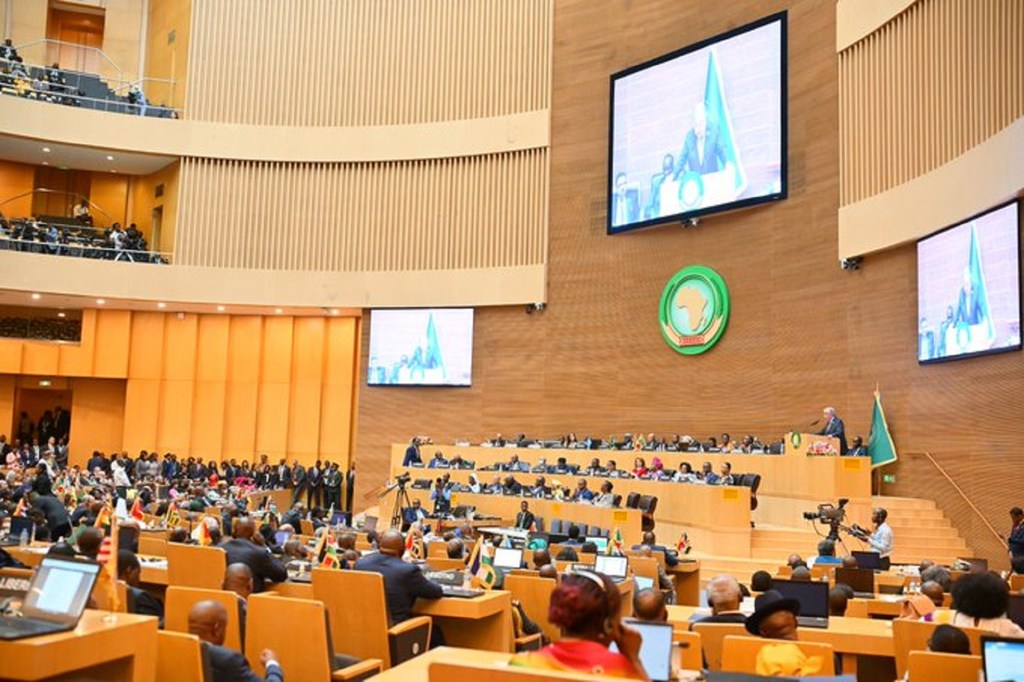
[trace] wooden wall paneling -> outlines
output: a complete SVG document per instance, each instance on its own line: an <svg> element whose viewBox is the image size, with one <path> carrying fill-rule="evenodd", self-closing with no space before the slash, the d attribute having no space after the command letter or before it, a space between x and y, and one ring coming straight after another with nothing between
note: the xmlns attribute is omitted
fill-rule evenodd
<svg viewBox="0 0 1024 682"><path fill-rule="evenodd" d="M85 465L94 449L108 454L126 447L123 442L126 408L126 381L121 379L75 378L71 380L72 394L72 403L70 407L73 418L71 436L73 445L70 449L69 460L71 464ZM130 453L135 457L139 452L135 450Z"/></svg>
<svg viewBox="0 0 1024 682"><path fill-rule="evenodd" d="M293 342L294 320L289 315L263 318L263 342L261 350L256 425L256 450L276 458L285 454L288 449L288 431Z"/></svg>
<svg viewBox="0 0 1024 682"><path fill-rule="evenodd" d="M323 318L295 318L291 359L292 364L289 391L287 434L287 453L290 458L297 457L304 461L311 459L321 459L318 455L320 439L323 372L325 368L325 341L327 321Z"/></svg>
<svg viewBox="0 0 1024 682"><path fill-rule="evenodd" d="M231 317L230 323L223 451L226 457L250 457L256 448L256 430L262 344L263 340L262 318L254 316Z"/></svg>
<svg viewBox="0 0 1024 682"><path fill-rule="evenodd" d="M80 343L74 344L63 344L59 345L57 374L61 376L89 376L93 374L93 366L96 342L96 333L98 311L94 309L82 310Z"/></svg>
<svg viewBox="0 0 1024 682"><path fill-rule="evenodd" d="M6 435L8 444L12 443L15 437L14 408L15 393L17 382L17 377L10 374L0 374L0 434Z"/></svg>
<svg viewBox="0 0 1024 682"><path fill-rule="evenodd" d="M97 309L96 313L94 353L92 375L97 378L125 378L128 374L131 351L131 335L133 314L126 310L117 310Z"/></svg>
<svg viewBox="0 0 1024 682"><path fill-rule="evenodd" d="M228 359L230 335L230 318L225 315L204 315L199 317L194 390L191 403L192 409L190 427L189 454L205 458L220 458L223 452L224 438L225 410L227 394Z"/></svg>
<svg viewBox="0 0 1024 682"><path fill-rule="evenodd" d="M20 372L24 374L41 375L54 375L58 374L59 358L59 345L54 343L26 343L22 351Z"/></svg>
<svg viewBox="0 0 1024 682"><path fill-rule="evenodd" d="M157 445L161 450L181 453L189 451L191 437L194 388L198 338L198 316L194 314L169 314L165 316L164 335L164 350L162 356L160 414L157 438Z"/></svg>
<svg viewBox="0 0 1024 682"><path fill-rule="evenodd" d="M355 388L363 380L356 372L358 333L358 321L354 318L332 318L327 321L324 338L319 428L319 450L323 458L348 464L350 456L350 446L353 434Z"/></svg>
<svg viewBox="0 0 1024 682"><path fill-rule="evenodd" d="M165 329L166 315L159 312L133 312L131 319L131 327L128 372L128 378L160 379L163 373L163 360L165 349Z"/></svg>
<svg viewBox="0 0 1024 682"><path fill-rule="evenodd" d="M161 380L157 378L134 378L128 377L126 384L122 446L126 451L135 452L141 449L152 450L157 446L160 418L162 408L161 399L162 395Z"/></svg>

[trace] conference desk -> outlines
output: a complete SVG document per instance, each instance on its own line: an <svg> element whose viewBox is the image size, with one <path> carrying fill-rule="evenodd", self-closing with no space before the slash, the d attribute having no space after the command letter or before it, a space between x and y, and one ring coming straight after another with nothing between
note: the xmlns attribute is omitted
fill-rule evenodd
<svg viewBox="0 0 1024 682"><path fill-rule="evenodd" d="M92 610L86 610L75 630L56 634L13 641L0 641L0 678L7 680L79 679L98 679L121 682L152 682L155 678L157 638L157 619L152 617Z"/></svg>
<svg viewBox="0 0 1024 682"><path fill-rule="evenodd" d="M511 593L499 590L492 590L481 596L469 599L446 597L436 600L418 599L413 609L415 614L431 616L435 625L441 627L447 643L454 646L497 652L512 652L514 640L511 606L512 600Z"/></svg>

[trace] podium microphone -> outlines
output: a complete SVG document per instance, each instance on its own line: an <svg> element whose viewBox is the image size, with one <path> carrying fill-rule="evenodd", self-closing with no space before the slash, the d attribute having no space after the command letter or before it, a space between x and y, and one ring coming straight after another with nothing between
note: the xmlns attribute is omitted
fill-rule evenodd
<svg viewBox="0 0 1024 682"><path fill-rule="evenodd" d="M808 428L816 426L821 422L820 418L816 419L809 424Z"/></svg>

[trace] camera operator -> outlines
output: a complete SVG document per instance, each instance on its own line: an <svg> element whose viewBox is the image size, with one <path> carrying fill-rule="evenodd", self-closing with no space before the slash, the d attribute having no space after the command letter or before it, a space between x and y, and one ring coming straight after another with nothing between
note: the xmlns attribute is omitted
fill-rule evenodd
<svg viewBox="0 0 1024 682"><path fill-rule="evenodd" d="M443 478L439 477L435 479L434 485L430 493L430 498L434 503L433 514L436 516L445 516L450 512L451 506L451 490L445 483Z"/></svg>
<svg viewBox="0 0 1024 682"><path fill-rule="evenodd" d="M886 523L887 515L887 511L883 508L874 508L871 519L874 526L874 532L864 540L883 558L890 557L893 550L893 533L891 527Z"/></svg>

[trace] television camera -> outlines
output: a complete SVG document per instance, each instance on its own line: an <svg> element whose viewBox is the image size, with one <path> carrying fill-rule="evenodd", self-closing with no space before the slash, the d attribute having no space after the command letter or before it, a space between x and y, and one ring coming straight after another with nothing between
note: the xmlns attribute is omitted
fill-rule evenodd
<svg viewBox="0 0 1024 682"><path fill-rule="evenodd" d="M829 525L829 532L827 538L835 542L839 541L839 530L841 529L853 535L857 535L853 529L843 525L846 515L845 505L849 502L848 498L840 498L837 506L827 503L819 504L816 511L803 512L802 517L812 522L816 520L821 523Z"/></svg>

